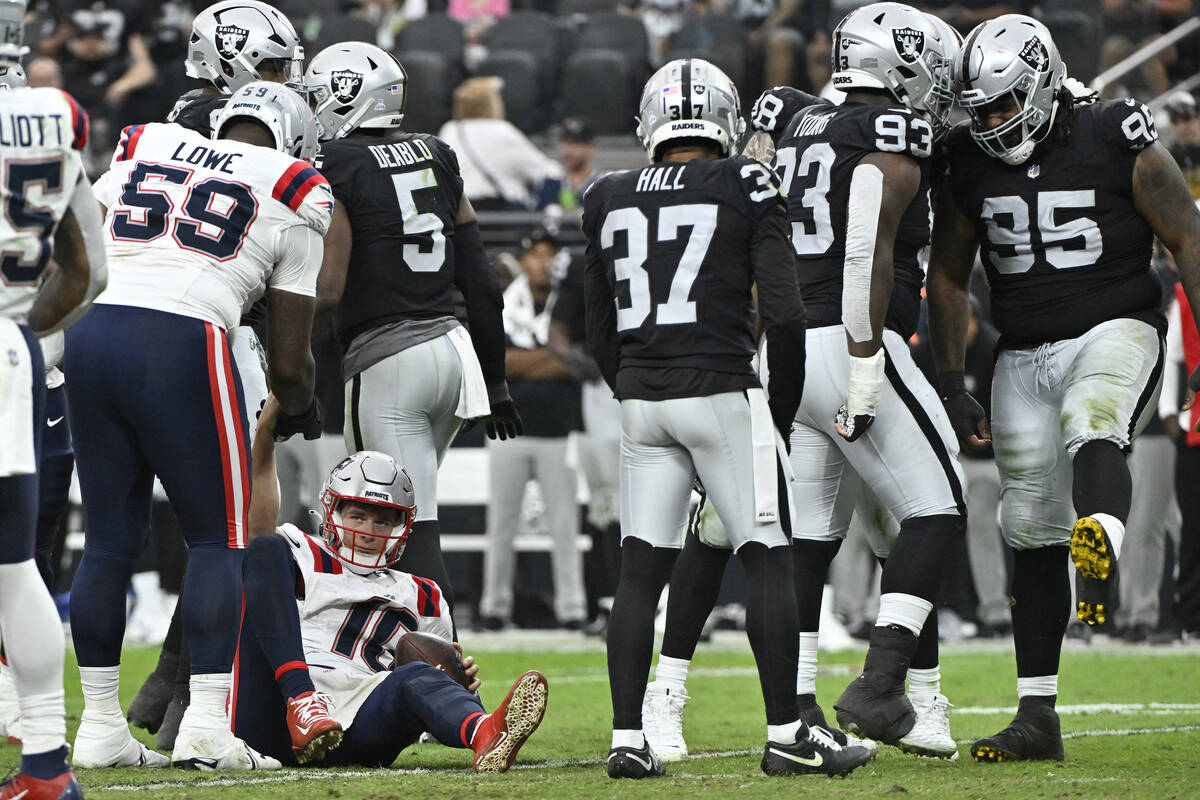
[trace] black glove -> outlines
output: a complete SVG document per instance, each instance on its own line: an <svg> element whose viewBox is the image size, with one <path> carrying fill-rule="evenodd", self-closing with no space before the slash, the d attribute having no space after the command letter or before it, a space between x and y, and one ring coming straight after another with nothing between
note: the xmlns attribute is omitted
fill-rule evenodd
<svg viewBox="0 0 1200 800"><path fill-rule="evenodd" d="M835 416L835 426L840 434L849 442L855 441L866 432L875 420L875 414L865 414L850 416L846 403L843 403Z"/></svg>
<svg viewBox="0 0 1200 800"><path fill-rule="evenodd" d="M323 415L321 406L315 394L308 409L300 415L289 415L281 409L277 419L275 434L275 442L285 441L297 433L302 433L306 440L314 440L321 437L323 430Z"/></svg>
<svg viewBox="0 0 1200 800"><path fill-rule="evenodd" d="M1188 382L1188 388L1194 392L1200 393L1200 365L1191 373Z"/></svg>
<svg viewBox="0 0 1200 800"><path fill-rule="evenodd" d="M954 371L938 374L938 392L946 410L952 427L960 442L968 441L970 437L987 438L987 434L981 434L979 425L982 421L986 432L987 416L981 405L968 393L965 383L965 372Z"/></svg>
<svg viewBox="0 0 1200 800"><path fill-rule="evenodd" d="M496 403L491 406L491 414L483 418L486 433L489 438L494 440L498 438L502 441L519 436L523 433L523 425L520 415L511 399Z"/></svg>

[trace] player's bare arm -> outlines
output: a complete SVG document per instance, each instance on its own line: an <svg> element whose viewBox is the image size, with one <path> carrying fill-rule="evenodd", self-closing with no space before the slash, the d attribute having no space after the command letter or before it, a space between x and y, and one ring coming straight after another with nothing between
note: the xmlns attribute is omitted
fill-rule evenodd
<svg viewBox="0 0 1200 800"><path fill-rule="evenodd" d="M770 134L766 131L754 131L748 138L742 150L742 155L752 158L767 166L773 167L775 159L775 146Z"/></svg>
<svg viewBox="0 0 1200 800"><path fill-rule="evenodd" d="M269 394L259 414L254 440L251 447L251 498L248 513L248 542L275 531L280 503L276 466L274 437L280 409L278 401L273 394Z"/></svg>
<svg viewBox="0 0 1200 800"><path fill-rule="evenodd" d="M313 401L313 391L315 380L315 366L310 347L311 331L315 302L312 297L270 288L267 293L268 303L268 374L271 387L278 399L283 413L296 417L303 415Z"/></svg>
<svg viewBox="0 0 1200 800"><path fill-rule="evenodd" d="M81 180L76 186L68 209L56 232L54 258L58 268L49 272L31 310L29 320L32 329L40 336L67 328L84 313L107 284L107 270L103 240L102 215L86 180Z"/></svg>
<svg viewBox="0 0 1200 800"><path fill-rule="evenodd" d="M1136 159L1133 180L1133 202L1136 209L1171 253L1196 320L1200 321L1200 212L1191 196L1184 178L1176 162L1164 147L1157 142L1145 148ZM1200 369L1189 378L1188 397L1183 409L1192 408L1200 379Z"/></svg>
<svg viewBox="0 0 1200 800"><path fill-rule="evenodd" d="M317 290L312 334L319 336L327 330L344 291L353 243L352 229L348 215L342 203L334 205L330 227L324 238L324 253L321 267L317 280Z"/></svg>

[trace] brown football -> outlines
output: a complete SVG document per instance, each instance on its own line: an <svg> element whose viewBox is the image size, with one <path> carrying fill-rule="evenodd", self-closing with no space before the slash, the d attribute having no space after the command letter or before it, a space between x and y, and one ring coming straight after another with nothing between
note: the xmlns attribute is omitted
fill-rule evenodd
<svg viewBox="0 0 1200 800"><path fill-rule="evenodd" d="M458 653L450 643L435 635L418 632L409 632L400 638L396 646L395 662L397 666L415 661L423 661L444 672L463 687L467 689L472 681L465 673Z"/></svg>

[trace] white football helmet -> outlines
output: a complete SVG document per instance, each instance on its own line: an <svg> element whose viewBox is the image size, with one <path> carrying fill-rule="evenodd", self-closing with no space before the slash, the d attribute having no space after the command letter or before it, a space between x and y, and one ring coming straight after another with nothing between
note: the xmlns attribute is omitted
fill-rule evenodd
<svg viewBox="0 0 1200 800"><path fill-rule="evenodd" d="M185 66L187 76L208 81L225 93L231 93L249 82L262 80L261 68L269 67L282 74L284 83L297 83L302 79L304 54L295 27L279 10L258 0L222 0L199 13L194 19Z"/></svg>
<svg viewBox="0 0 1200 800"><path fill-rule="evenodd" d="M847 93L857 89L881 89L890 93L897 101L914 110L934 115L941 104L939 100L943 87L948 87L948 75L952 65L953 45L929 16L910 6L892 2L879 2L855 9L845 16L834 31L832 55L832 86Z"/></svg>
<svg viewBox="0 0 1200 800"><path fill-rule="evenodd" d="M745 130L745 122L741 116L738 92L730 78L713 64L698 58L685 58L671 61L656 72L645 85L639 105L637 135L652 161L657 159L658 152L667 141L684 138L702 138L716 143L723 157L735 151Z"/></svg>
<svg viewBox="0 0 1200 800"><path fill-rule="evenodd" d="M408 475L392 457L378 451L360 451L348 457L331 470L320 495L322 510L322 534L326 542L352 572L363 574L386 568L398 561L402 554L411 529L416 508L413 485ZM342 504L348 501L398 510L398 520L387 536L350 531L343 523ZM359 537L386 540L378 550L359 541Z"/></svg>
<svg viewBox="0 0 1200 800"><path fill-rule="evenodd" d="M955 62L954 73L958 103L972 116L971 134L980 147L991 156L1013 165L1024 163L1032 154L1036 146L1051 130L1058 107L1058 95L1066 76L1066 68L1047 28L1040 22L1024 15L1009 14L981 23L968 36ZM999 103L1011 103L1018 113L994 129L987 128L987 115Z"/></svg>
<svg viewBox="0 0 1200 800"><path fill-rule="evenodd" d="M315 117L308 105L295 91L281 84L265 81L257 81L245 85L235 92L226 103L212 127L212 139L220 138L224 129L230 122L242 117L250 118L264 124L273 133L277 150L312 164L318 145L318 129Z"/></svg>
<svg viewBox="0 0 1200 800"><path fill-rule="evenodd" d="M341 138L358 128L383 129L400 128L407 95L407 74L394 55L374 45L361 42L344 42L327 47L313 58L305 73L305 82L320 126L322 141Z"/></svg>
<svg viewBox="0 0 1200 800"><path fill-rule="evenodd" d="M27 76L22 66L18 63L6 64L0 61L0 90L4 90L20 88L27 86Z"/></svg>
<svg viewBox="0 0 1200 800"><path fill-rule="evenodd" d="M927 12L927 16L939 32L942 45L942 63L934 70L935 86L931 91L929 113L934 124L935 136L941 136L951 128L950 118L955 99L953 73L954 62L962 46L963 37L950 24L937 15Z"/></svg>

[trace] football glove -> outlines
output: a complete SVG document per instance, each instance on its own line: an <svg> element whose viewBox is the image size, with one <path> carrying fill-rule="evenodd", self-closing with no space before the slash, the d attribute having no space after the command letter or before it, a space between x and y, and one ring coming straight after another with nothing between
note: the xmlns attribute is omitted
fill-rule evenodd
<svg viewBox="0 0 1200 800"><path fill-rule="evenodd" d="M321 406L315 394L309 407L303 414L294 416L280 410L275 430L275 441L280 442L285 441L297 433L302 433L306 440L314 440L321 437L323 430L323 415Z"/></svg>
<svg viewBox="0 0 1200 800"><path fill-rule="evenodd" d="M870 357L860 357L850 356L850 364L848 386L845 400L835 417L835 427L838 433L848 441L855 441L873 424L883 381L886 357L882 348Z"/></svg>
<svg viewBox="0 0 1200 800"><path fill-rule="evenodd" d="M938 375L938 392L948 415L953 430L960 442L969 442L973 436L982 441L990 439L986 414L982 406L968 393L965 383L965 373L961 371L950 371Z"/></svg>
<svg viewBox="0 0 1200 800"><path fill-rule="evenodd" d="M512 400L505 400L491 405L491 414L483 418L486 434L492 440L498 439L502 441L519 436L523 433L523 422Z"/></svg>

